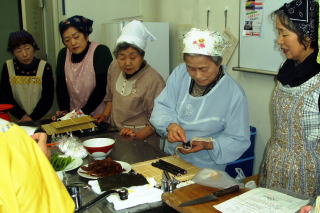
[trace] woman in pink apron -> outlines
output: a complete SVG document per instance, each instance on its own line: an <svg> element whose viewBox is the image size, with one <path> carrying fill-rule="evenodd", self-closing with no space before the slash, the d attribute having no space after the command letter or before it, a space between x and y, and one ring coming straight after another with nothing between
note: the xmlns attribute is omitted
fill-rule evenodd
<svg viewBox="0 0 320 213"><path fill-rule="evenodd" d="M109 65L112 60L112 56L108 47L94 42L89 42L89 35L92 31L92 27L93 21L82 16L73 16L59 23L59 28L62 40L66 47L60 50L58 57L56 73L57 78L56 87L59 110L55 115L59 116L73 110L82 110L84 114L95 115L103 112L105 105L103 100L105 95L107 82L107 73Z"/></svg>
<svg viewBox="0 0 320 213"><path fill-rule="evenodd" d="M9 37L8 42L8 51L11 52L14 58L6 61L3 66L0 87L0 95L1 103L14 105L10 112L18 121L23 122L41 119L50 109L53 103L54 85L52 70L51 66L46 61L35 58L35 51L39 49L31 34L23 30L16 32L12 32Z"/></svg>

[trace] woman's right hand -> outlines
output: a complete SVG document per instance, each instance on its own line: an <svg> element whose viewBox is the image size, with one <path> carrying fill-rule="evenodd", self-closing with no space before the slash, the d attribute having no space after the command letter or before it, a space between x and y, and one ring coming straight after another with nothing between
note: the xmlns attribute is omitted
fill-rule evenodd
<svg viewBox="0 0 320 213"><path fill-rule="evenodd" d="M100 115L96 115L92 117L95 118L98 123L105 122L107 118L108 117L104 114L98 114Z"/></svg>
<svg viewBox="0 0 320 213"><path fill-rule="evenodd" d="M64 111L57 111L55 115L54 116L53 115L51 119L54 121L55 121L59 118L62 117L68 113L66 110L62 110Z"/></svg>
<svg viewBox="0 0 320 213"><path fill-rule="evenodd" d="M186 142L186 137L184 129L179 125L175 123L171 123L167 128L167 133L168 131L167 138L169 142Z"/></svg>

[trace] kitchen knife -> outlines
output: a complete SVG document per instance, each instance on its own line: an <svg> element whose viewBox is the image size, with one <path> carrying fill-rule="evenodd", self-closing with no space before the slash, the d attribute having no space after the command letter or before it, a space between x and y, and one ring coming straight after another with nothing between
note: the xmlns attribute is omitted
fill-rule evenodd
<svg viewBox="0 0 320 213"><path fill-rule="evenodd" d="M179 207L183 207L193 205L199 204L212 201L219 199L217 198L219 197L239 191L239 185L235 185L228 188L217 191L213 193L199 198L184 202L179 205Z"/></svg>

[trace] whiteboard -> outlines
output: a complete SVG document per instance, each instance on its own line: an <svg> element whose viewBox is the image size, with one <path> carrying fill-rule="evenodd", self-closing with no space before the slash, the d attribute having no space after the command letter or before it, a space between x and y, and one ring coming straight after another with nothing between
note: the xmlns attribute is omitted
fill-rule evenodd
<svg viewBox="0 0 320 213"><path fill-rule="evenodd" d="M262 71L260 72L266 71L270 74L277 74L280 66L286 59L280 51L278 46L276 42L277 37L277 33L274 22L271 18L270 14L274 11L279 8L285 3L292 1L290 0L263 0L264 7L261 32L261 36L242 36L245 22L245 4L248 0L240 0L240 30L239 34L240 38L239 57L239 66L242 68L246 68L253 69L257 72Z"/></svg>

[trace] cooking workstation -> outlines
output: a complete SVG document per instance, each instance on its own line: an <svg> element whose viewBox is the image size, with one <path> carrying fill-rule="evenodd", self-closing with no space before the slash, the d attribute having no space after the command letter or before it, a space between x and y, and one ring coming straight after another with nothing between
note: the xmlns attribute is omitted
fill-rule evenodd
<svg viewBox="0 0 320 213"><path fill-rule="evenodd" d="M118 132L113 132L111 133L99 134L95 136L90 136L89 138L97 137L100 138L104 137L108 138L112 138L116 141L113 147L111 153L107 156L116 161L122 162L126 165L129 165L129 168L125 170L126 174L132 172L131 168L132 168L135 163L162 157L167 155L158 149L153 146L142 141L135 140L131 140L121 137ZM95 199L99 195L87 187L88 180L89 182L98 178L80 173L81 167L66 173L64 178L64 182L67 185L73 185L73 183L84 183L80 187L81 207L78 202L78 207L80 208L84 206L89 202ZM114 212L113 205L106 201L107 194L108 194L108 190L103 199L97 202L92 204L85 212ZM90 155L84 159L83 165L86 165L94 160ZM85 137L80 139L85 141L89 137ZM162 202L158 202L155 206L160 206ZM144 208L151 208L147 204ZM131 211L136 211L132 209ZM81 212L82 210L78 211Z"/></svg>
<svg viewBox="0 0 320 213"><path fill-rule="evenodd" d="M21 127L31 135L36 131L45 131L49 136L47 144L51 151L52 156L50 162L69 193L75 204L75 213L86 212L90 213L103 212L117 213L138 212L181 212L185 213L202 212L221 212L232 213L236 211L245 212L252 209L256 212L269 212L270 208L277 209L281 212L295 212L302 206L309 202L308 198L298 196L288 192L277 189L256 188L258 181L258 175L246 178L239 168L234 169L239 173L236 178L231 177L227 172L208 168L200 168L187 162L177 155L169 155L163 151L164 147L162 139L155 134L143 140L120 135L118 130L111 127L105 123L96 124L90 116L85 116L59 121L42 121L22 123Z"/></svg>
<svg viewBox="0 0 320 213"><path fill-rule="evenodd" d="M179 197L185 201L206 195L218 190L217 188L207 187L198 184L194 184L178 189L174 189L180 180L186 181L191 179L199 169L187 163L180 159L176 159L172 156L168 156L159 149L145 142L137 140L129 140L118 135L118 133L108 133L98 135L98 137L108 137L115 138L116 142L110 155L111 158L117 161L126 162L131 165L133 171L143 175L147 178L154 177L158 186L165 192L162 196L163 201L168 204L163 205L161 201L143 204L125 209L117 210L120 212L138 212L142 211L159 212L167 211L164 212L176 212L173 209L169 209L168 205L179 210L188 209L188 211L193 212L202 206L212 213L213 208L208 208L213 202L207 202L195 206L181 207L179 205ZM115 212L113 204L103 199L102 200L91 206L84 212L98 212L99 209L102 212ZM86 206L86 204L99 196L86 187L80 188L82 206ZM91 180L81 176L75 170L66 173L69 185L80 182L83 183L87 183ZM240 191L228 196L228 198L239 194L244 191ZM87 157L84 162L89 162L93 160L91 157ZM167 164L178 165L178 169L173 169L173 167ZM173 199L177 203L171 203ZM151 195L145 194L146 198ZM107 191L104 195L109 195ZM120 193L110 190L114 193ZM220 199L220 202L226 198ZM174 174L179 175L179 176L172 175ZM80 211L82 211L79 205ZM202 210L197 212L203 212ZM185 191L180 191L184 189Z"/></svg>
<svg viewBox="0 0 320 213"><path fill-rule="evenodd" d="M190 184L189 182L200 169L188 163L176 156L170 156L161 150L162 144L159 137L154 135L146 140L140 140L127 138L119 135L119 132L111 128L104 124L100 124L96 128L84 131L76 131L58 135L51 135L48 144L54 156L54 153L63 154L64 148L62 143L69 144L70 148L70 142L59 140L59 138L75 138L90 152L85 158L74 157L76 160L71 163L61 171L57 172L76 204L76 212L165 212L174 212L178 211L195 212L195 210L202 206L206 208L211 205L208 210L213 211L212 202L219 202L244 192L238 189L227 192L227 196L218 197L218 201L207 201L200 204L183 207L179 206L182 202L205 196L220 189L209 187L193 184L178 189L180 183ZM91 163L97 160L110 159L120 163L123 169L123 173L119 176L110 177L98 177L94 175L86 174L84 169ZM139 198L134 198L130 197L130 193L135 194L129 187L135 184L130 181L138 175L142 176L146 180L153 179L152 191L145 190L144 196L147 198L153 194L159 199L141 201L141 193ZM87 145L93 141L107 141L109 140L113 141L111 147L101 156L96 157ZM103 188L102 183L112 181L116 181L117 186L122 186L115 188ZM39 127L43 123L35 122L31 123L26 123L22 125L25 128L30 125ZM109 197L117 197L118 201L115 204L105 199ZM122 200L130 203L121 204ZM134 202L141 203L137 206ZM142 184L151 185L146 182ZM142 186L137 186L144 190Z"/></svg>

